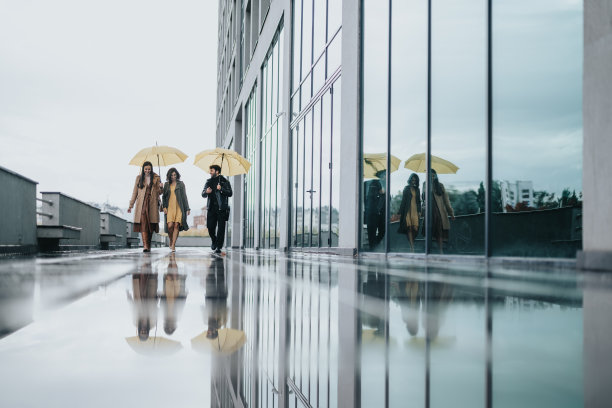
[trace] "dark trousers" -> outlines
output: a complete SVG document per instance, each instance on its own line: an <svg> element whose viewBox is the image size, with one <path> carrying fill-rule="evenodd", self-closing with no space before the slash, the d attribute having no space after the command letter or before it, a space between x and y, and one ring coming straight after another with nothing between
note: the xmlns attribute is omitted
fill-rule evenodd
<svg viewBox="0 0 612 408"><path fill-rule="evenodd" d="M221 249L224 243L225 229L226 221L222 221L219 216L216 210L208 211L207 216L207 226L209 234L211 238L212 244L216 249Z"/></svg>
<svg viewBox="0 0 612 408"><path fill-rule="evenodd" d="M380 243L384 237L385 231L385 218L384 213L382 214L373 213L367 215L367 220L366 218L368 241L370 249L372 249Z"/></svg>

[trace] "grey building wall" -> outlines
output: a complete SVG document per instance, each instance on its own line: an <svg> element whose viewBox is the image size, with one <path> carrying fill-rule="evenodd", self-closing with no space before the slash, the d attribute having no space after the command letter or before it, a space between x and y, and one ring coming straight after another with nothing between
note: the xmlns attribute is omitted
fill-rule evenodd
<svg viewBox="0 0 612 408"><path fill-rule="evenodd" d="M37 246L36 231L36 190L37 182L33 181L7 169L0 167L0 200L0 209L2 209L2 215L0 218L0 246L16 245L24 248Z"/></svg>
<svg viewBox="0 0 612 408"><path fill-rule="evenodd" d="M100 229L100 210L97 208L78 200L58 192L41 192L43 200L54 201L53 206L43 202L42 212L54 214L53 218L43 217L42 223L45 225L71 226L81 228L80 238L78 240L74 239L64 239L60 240L60 246L95 247L99 247Z"/></svg>
<svg viewBox="0 0 612 408"><path fill-rule="evenodd" d="M117 235L115 242L109 245L112 246L126 247L127 243L126 228L127 230L127 221L113 214L105 212L100 213L100 234L112 234Z"/></svg>
<svg viewBox="0 0 612 408"><path fill-rule="evenodd" d="M583 252L578 255L578 263L582 268L591 269L612 270L612 235L609 230L612 223L612 182L612 161L609 156L612 150L612 4L609 0L590 0L584 2L584 69L583 92L583 120L584 126L583 149L583 199L584 203L583 220Z"/></svg>

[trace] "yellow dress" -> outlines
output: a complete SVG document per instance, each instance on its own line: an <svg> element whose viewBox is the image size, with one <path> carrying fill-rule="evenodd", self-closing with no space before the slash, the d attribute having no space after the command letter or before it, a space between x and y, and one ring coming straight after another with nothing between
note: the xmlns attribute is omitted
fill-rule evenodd
<svg viewBox="0 0 612 408"><path fill-rule="evenodd" d="M175 192L175 185L170 185L170 195L168 203L168 208L167 221L168 223L175 222L181 224L182 218L182 213L179 207Z"/></svg>
<svg viewBox="0 0 612 408"><path fill-rule="evenodd" d="M406 218L406 225L414 229L418 229L419 225L419 218L417 210L416 197L416 190L411 186L411 196L410 209L408 213L407 211Z"/></svg>

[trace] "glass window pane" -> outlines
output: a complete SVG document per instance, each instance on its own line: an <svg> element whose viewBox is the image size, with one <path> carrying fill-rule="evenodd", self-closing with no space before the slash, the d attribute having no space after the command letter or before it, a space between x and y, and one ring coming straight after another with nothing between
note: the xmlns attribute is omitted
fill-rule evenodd
<svg viewBox="0 0 612 408"><path fill-rule="evenodd" d="M507 256L574 257L582 245L582 71L583 49L583 2L577 1L563 2L544 0L535 3L525 0L510 1L493 1L493 93L493 173L494 185L492 189L493 211L492 222L493 254Z"/></svg>
<svg viewBox="0 0 612 408"><path fill-rule="evenodd" d="M385 212L386 192L388 121L388 45L389 3L371 0L364 0L363 74L363 175L362 200L364 211L361 238L361 250L381 252L385 252L384 239L386 220Z"/></svg>
<svg viewBox="0 0 612 408"><path fill-rule="evenodd" d="M413 155L426 152L427 129L427 3L413 0L393 3L392 32L393 38L392 47L391 149L394 159L399 162L398 170L391 173L390 196L389 234L390 252L424 252L425 232L423 219L425 207L422 198L422 183L425 179L423 171L419 172L404 167L406 160ZM415 185L408 185L412 174Z"/></svg>
<svg viewBox="0 0 612 408"><path fill-rule="evenodd" d="M434 4L432 12L432 162L432 198L429 202L432 213L432 251L437 253L482 254L484 250L484 191L481 187L485 177L486 159L486 4L467 0L440 0ZM482 200L478 201L479 189Z"/></svg>

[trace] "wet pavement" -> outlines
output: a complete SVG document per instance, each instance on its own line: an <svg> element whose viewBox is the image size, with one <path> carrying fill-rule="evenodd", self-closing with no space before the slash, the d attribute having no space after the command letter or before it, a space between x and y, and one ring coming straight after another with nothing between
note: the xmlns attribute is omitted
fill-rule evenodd
<svg viewBox="0 0 612 408"><path fill-rule="evenodd" d="M179 248L174 255L160 248L149 254L128 250L0 260L0 407L142 406L211 407L320 407L343 406L382 407L555 407L610 406L612 369L612 280L609 275L577 273L570 269L519 269L455 263L438 264L403 260L356 259L310 255L233 251L220 258L206 249Z"/></svg>

